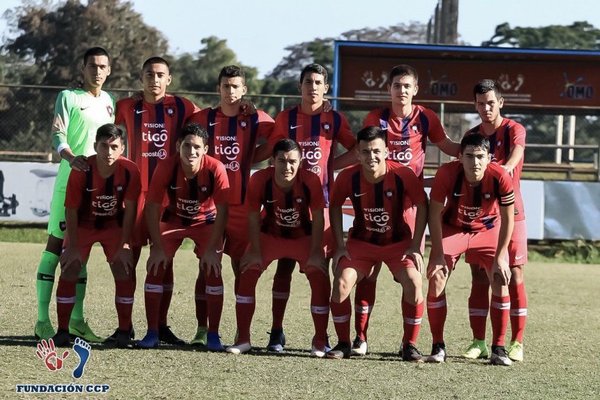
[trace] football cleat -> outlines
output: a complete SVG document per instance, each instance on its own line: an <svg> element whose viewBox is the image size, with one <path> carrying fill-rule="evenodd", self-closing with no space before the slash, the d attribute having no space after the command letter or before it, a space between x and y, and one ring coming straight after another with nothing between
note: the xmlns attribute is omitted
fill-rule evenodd
<svg viewBox="0 0 600 400"><path fill-rule="evenodd" d="M225 349L225 351L232 354L236 354L236 355L245 353L251 350L251 344L247 342L246 343L242 343L230 346Z"/></svg>
<svg viewBox="0 0 600 400"><path fill-rule="evenodd" d="M486 358L489 356L489 352L485 340L481 340L473 339L473 341L463 355L464 358L471 359Z"/></svg>
<svg viewBox="0 0 600 400"><path fill-rule="evenodd" d="M207 344L207 327L200 327L200 325L197 329L196 335L194 337L190 342L191 345L196 346L206 346Z"/></svg>
<svg viewBox="0 0 600 400"><path fill-rule="evenodd" d="M37 321L34 328L34 335L37 340L45 339L47 340L53 337L56 333L50 321Z"/></svg>
<svg viewBox="0 0 600 400"><path fill-rule="evenodd" d="M512 362L508 356L504 346L492 346L492 353L490 359L490 364L495 365L504 366L508 366L512 365Z"/></svg>
<svg viewBox="0 0 600 400"><path fill-rule="evenodd" d="M343 342L339 342L335 347L326 353L326 357L330 359L337 359L350 358L351 354L351 347L350 343Z"/></svg>
<svg viewBox="0 0 600 400"><path fill-rule="evenodd" d="M508 357L513 361L523 362L524 354L523 344L517 341L513 341L510 345L508 351Z"/></svg>
<svg viewBox="0 0 600 400"><path fill-rule="evenodd" d="M446 352L445 345L442 341L442 343L433 343L432 348L431 355L425 358L425 361L431 363L442 363L446 361Z"/></svg>
<svg viewBox="0 0 600 400"><path fill-rule="evenodd" d="M89 343L103 343L105 339L102 338L94 334L94 333L88 325L87 321L75 319L71 319L69 325L69 332L72 336L81 338Z"/></svg>
<svg viewBox="0 0 600 400"><path fill-rule="evenodd" d="M270 333L270 337L269 342L267 346L267 350L271 352L275 352L279 353L283 352L286 341L285 335L282 329L273 329Z"/></svg>
<svg viewBox="0 0 600 400"><path fill-rule="evenodd" d="M367 354L368 349L368 345L366 341L361 339L357 336L353 342L352 346L351 355L356 356L363 356Z"/></svg>

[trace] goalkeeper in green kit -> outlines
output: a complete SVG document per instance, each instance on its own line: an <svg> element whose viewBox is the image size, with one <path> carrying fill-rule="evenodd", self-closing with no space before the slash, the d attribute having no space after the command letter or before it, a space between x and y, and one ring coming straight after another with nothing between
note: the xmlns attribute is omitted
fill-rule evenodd
<svg viewBox="0 0 600 400"><path fill-rule="evenodd" d="M114 99L101 89L111 70L109 53L101 47L92 47L84 53L82 66L83 84L81 88L64 90L60 92L56 100L52 128L52 143L61 159L54 187L48 226L48 240L37 270L37 279L36 283L38 306L38 315L34 333L37 339L49 339L55 335L49 316L49 309L56 269L62 249L65 230L65 199L67 182L71 168L82 171L87 171L86 157L94 154L94 142L97 129L104 124L114 122ZM69 325L69 333L90 342L101 342L104 340L94 334L83 317L83 306L87 277L87 269L83 266L76 288L76 301Z"/></svg>

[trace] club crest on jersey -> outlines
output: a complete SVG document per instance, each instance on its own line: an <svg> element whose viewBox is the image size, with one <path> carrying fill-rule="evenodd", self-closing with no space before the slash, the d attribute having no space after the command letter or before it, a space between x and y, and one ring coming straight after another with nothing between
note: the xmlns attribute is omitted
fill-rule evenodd
<svg viewBox="0 0 600 400"><path fill-rule="evenodd" d="M497 146L501 146L502 143L499 139L497 142Z"/></svg>
<svg viewBox="0 0 600 400"><path fill-rule="evenodd" d="M391 190L387 190L385 193L386 197L391 198L393 195L393 191Z"/></svg>
<svg viewBox="0 0 600 400"><path fill-rule="evenodd" d="M301 197L297 197L299 198L296 198L296 202L299 204L300 204L304 201L303 200Z"/></svg>
<svg viewBox="0 0 600 400"><path fill-rule="evenodd" d="M245 121L240 121L239 124L242 129L245 129L247 126L247 122Z"/></svg>
<svg viewBox="0 0 600 400"><path fill-rule="evenodd" d="M112 106L108 105L106 108L109 115L110 116L112 117L114 113L114 110Z"/></svg>
<svg viewBox="0 0 600 400"><path fill-rule="evenodd" d="M123 191L123 186L117 186L116 190L119 191L117 192Z"/></svg>
<svg viewBox="0 0 600 400"><path fill-rule="evenodd" d="M413 125L412 128L413 131L418 132L418 127L415 125Z"/></svg>
<svg viewBox="0 0 600 400"><path fill-rule="evenodd" d="M485 192L484 197L486 200L491 198L491 194L487 193L486 194Z"/></svg>
<svg viewBox="0 0 600 400"><path fill-rule="evenodd" d="M173 116L175 112L173 108L170 107L166 109L166 111L169 116Z"/></svg>
<svg viewBox="0 0 600 400"><path fill-rule="evenodd" d="M201 192L206 192L208 191L208 187L206 186L201 186L200 188Z"/></svg>
<svg viewBox="0 0 600 400"><path fill-rule="evenodd" d="M324 122L322 125L323 131L324 129L327 133L329 131L331 127L329 123L328 122Z"/></svg>

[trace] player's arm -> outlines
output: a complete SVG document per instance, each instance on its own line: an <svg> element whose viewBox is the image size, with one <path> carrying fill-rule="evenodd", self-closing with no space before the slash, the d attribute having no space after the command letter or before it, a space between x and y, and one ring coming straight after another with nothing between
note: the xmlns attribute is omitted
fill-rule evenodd
<svg viewBox="0 0 600 400"><path fill-rule="evenodd" d="M148 230L151 240L150 255L147 262L147 272L156 275L159 267L165 268L169 260L164 251L161 239L160 224L160 220L161 204L147 200L144 211Z"/></svg>
<svg viewBox="0 0 600 400"><path fill-rule="evenodd" d="M262 258L260 244L260 211L250 211L248 214L248 223L249 245L248 249L243 256L240 263L242 272L249 267L259 265L257 266L262 266Z"/></svg>
<svg viewBox="0 0 600 400"><path fill-rule="evenodd" d="M500 206L501 223L497 246L492 269L492 273L495 279L499 279L502 285L508 285L511 273L508 263L508 247L514 226L514 204L504 206Z"/></svg>
<svg viewBox="0 0 600 400"><path fill-rule="evenodd" d="M65 208L66 230L66 246L60 257L61 268L62 272L68 271L71 267L83 264L84 260L82 259L78 244L77 230L78 224L78 210L74 208Z"/></svg>
<svg viewBox="0 0 600 400"><path fill-rule="evenodd" d="M324 221L324 208L311 208L312 221L311 240L309 256L307 263L307 265L314 266L323 269L327 274L328 268L325 264L325 258L323 252L323 243Z"/></svg>
<svg viewBox="0 0 600 400"><path fill-rule="evenodd" d="M448 155L455 157L458 157L458 155L460 151L460 143L455 142L450 139L447 135L444 139L434 144L443 152Z"/></svg>
<svg viewBox="0 0 600 400"><path fill-rule="evenodd" d="M68 142L68 138L67 134L70 118L69 114L72 107L67 97L66 92L61 92L58 97L55 104L54 117L52 125L52 143L57 152L62 159L66 160L73 169L81 171L86 171L90 168L86 161L86 157L82 155L75 155L72 151Z"/></svg>
<svg viewBox="0 0 600 400"><path fill-rule="evenodd" d="M214 224L213 223L211 234L206 245L206 249L204 253L201 257L201 265L210 270L218 277L221 272L221 263L219 255L219 251L221 250L221 245L224 234L228 216L228 202L223 202L216 205L217 215Z"/></svg>
<svg viewBox="0 0 600 400"><path fill-rule="evenodd" d="M357 152L354 150L355 146L351 147L348 151L335 158L333 164L334 170L342 169L355 164L358 163Z"/></svg>
<svg viewBox="0 0 600 400"><path fill-rule="evenodd" d="M123 217L122 232L121 242L117 253L113 261L118 263L125 268L125 273L129 275L133 270L135 268L133 254L130 245L132 233L137 211L137 201L125 200L125 209Z"/></svg>
<svg viewBox="0 0 600 400"><path fill-rule="evenodd" d="M440 270L446 275L448 274L448 269L444 257L444 251L442 241L442 214L444 207L443 203L437 201L432 199L429 204L428 219L429 229L431 244L431 250L427 270L427 278L430 279Z"/></svg>
<svg viewBox="0 0 600 400"><path fill-rule="evenodd" d="M426 199L416 205L417 212L416 213L414 234L409 248L406 250L405 255L413 258L417 269L421 273L423 273L424 267L423 255L421 253L421 243L427 223L428 213L428 204Z"/></svg>
<svg viewBox="0 0 600 400"><path fill-rule="evenodd" d="M505 163L502 167L510 174L512 175L512 172L519 163L524 156L524 151L525 149L523 145L516 144L511 151L509 156Z"/></svg>
<svg viewBox="0 0 600 400"><path fill-rule="evenodd" d="M337 264L342 257L346 257L350 260L350 257L348 253L344 242L343 229L343 225L342 206L335 206L331 205L329 209L330 215L330 220L331 228L336 244L336 250L333 256L333 269L337 268Z"/></svg>

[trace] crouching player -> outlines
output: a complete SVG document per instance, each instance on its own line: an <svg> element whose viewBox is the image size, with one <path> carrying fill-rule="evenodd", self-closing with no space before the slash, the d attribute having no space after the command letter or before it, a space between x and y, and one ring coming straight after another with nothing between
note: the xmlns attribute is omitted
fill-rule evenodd
<svg viewBox="0 0 600 400"><path fill-rule="evenodd" d="M192 123L184 126L179 135L177 143L177 153L157 166L152 178L146 202L145 211L147 224L152 243L147 264L147 274L144 287L146 314L148 326L147 334L136 346L143 348L153 348L159 345L159 313L166 269L172 261L178 248L186 237L194 241L196 254L199 259L199 267L206 276L206 292L209 324L207 338L207 348L212 351L224 351L218 332L223 304L223 283L221 273L222 240L226 223L229 192L229 184L225 168L222 163L206 154L208 150L208 132L199 125ZM163 204L165 208L161 217L161 211Z"/></svg>
<svg viewBox="0 0 600 400"><path fill-rule="evenodd" d="M422 273L424 265L420 247L427 219L427 200L422 183L410 168L387 160L386 131L370 125L357 133L359 164L342 171L335 181L330 210L331 224L337 247L333 257L335 274L330 306L338 340L337 346L327 353L327 358L347 358L351 355L350 318L352 311L349 295L352 288L356 283L370 276L375 266L383 261L403 288L402 309L404 324L404 333L401 349L403 359L407 361L421 361L421 355L416 347L423 312ZM347 197L351 199L355 215L347 243L343 239L341 208ZM404 212L413 205L417 207L414 236L404 216Z"/></svg>
<svg viewBox="0 0 600 400"><path fill-rule="evenodd" d="M491 363L495 365L512 365L504 347L510 304L507 285L510 279L510 270L508 264L508 246L514 226L514 193L511 178L501 166L491 162L490 145L489 140L481 134L475 133L462 138L459 159L443 165L437 172L432 185L429 224L432 245L427 272L429 283L427 299L427 311L433 338L432 353L426 361L442 362L447 358L443 333L447 311L445 291L447 281L459 258L464 252L467 262L478 264L485 268L492 288L492 299L490 309L493 337Z"/></svg>
<svg viewBox="0 0 600 400"><path fill-rule="evenodd" d="M136 207L141 188L139 170L135 164L121 156L124 150L124 132L114 124L106 124L97 129L94 147L97 154L85 160L89 167L87 171L73 169L69 176L65 201L67 238L63 252L60 258L61 272L56 294L59 329L53 339L56 346L66 346L70 345L69 322L76 298L76 284L82 265L86 264L93 244L97 242L101 244L114 277L116 286L115 301L119 324L115 342L118 347L125 347L130 343L129 333L134 297L135 282L133 278L134 259L130 247L130 240L136 213Z"/></svg>
<svg viewBox="0 0 600 400"><path fill-rule="evenodd" d="M250 327L255 308L255 291L257 282L261 274L273 260L287 258L298 262L301 270L308 278L311 288L311 310L315 331L312 343L311 356L322 358L326 355L327 331L329 308L330 283L323 250L324 209L325 202L319 176L301 167L301 150L297 142L290 139L282 139L275 144L272 152L273 166L257 172L251 177L247 194L250 245L241 260L242 271L236 298L236 310L238 337L236 344L226 349L229 353L238 354L251 350ZM264 215L261 221L260 212L261 206L264 207Z"/></svg>

